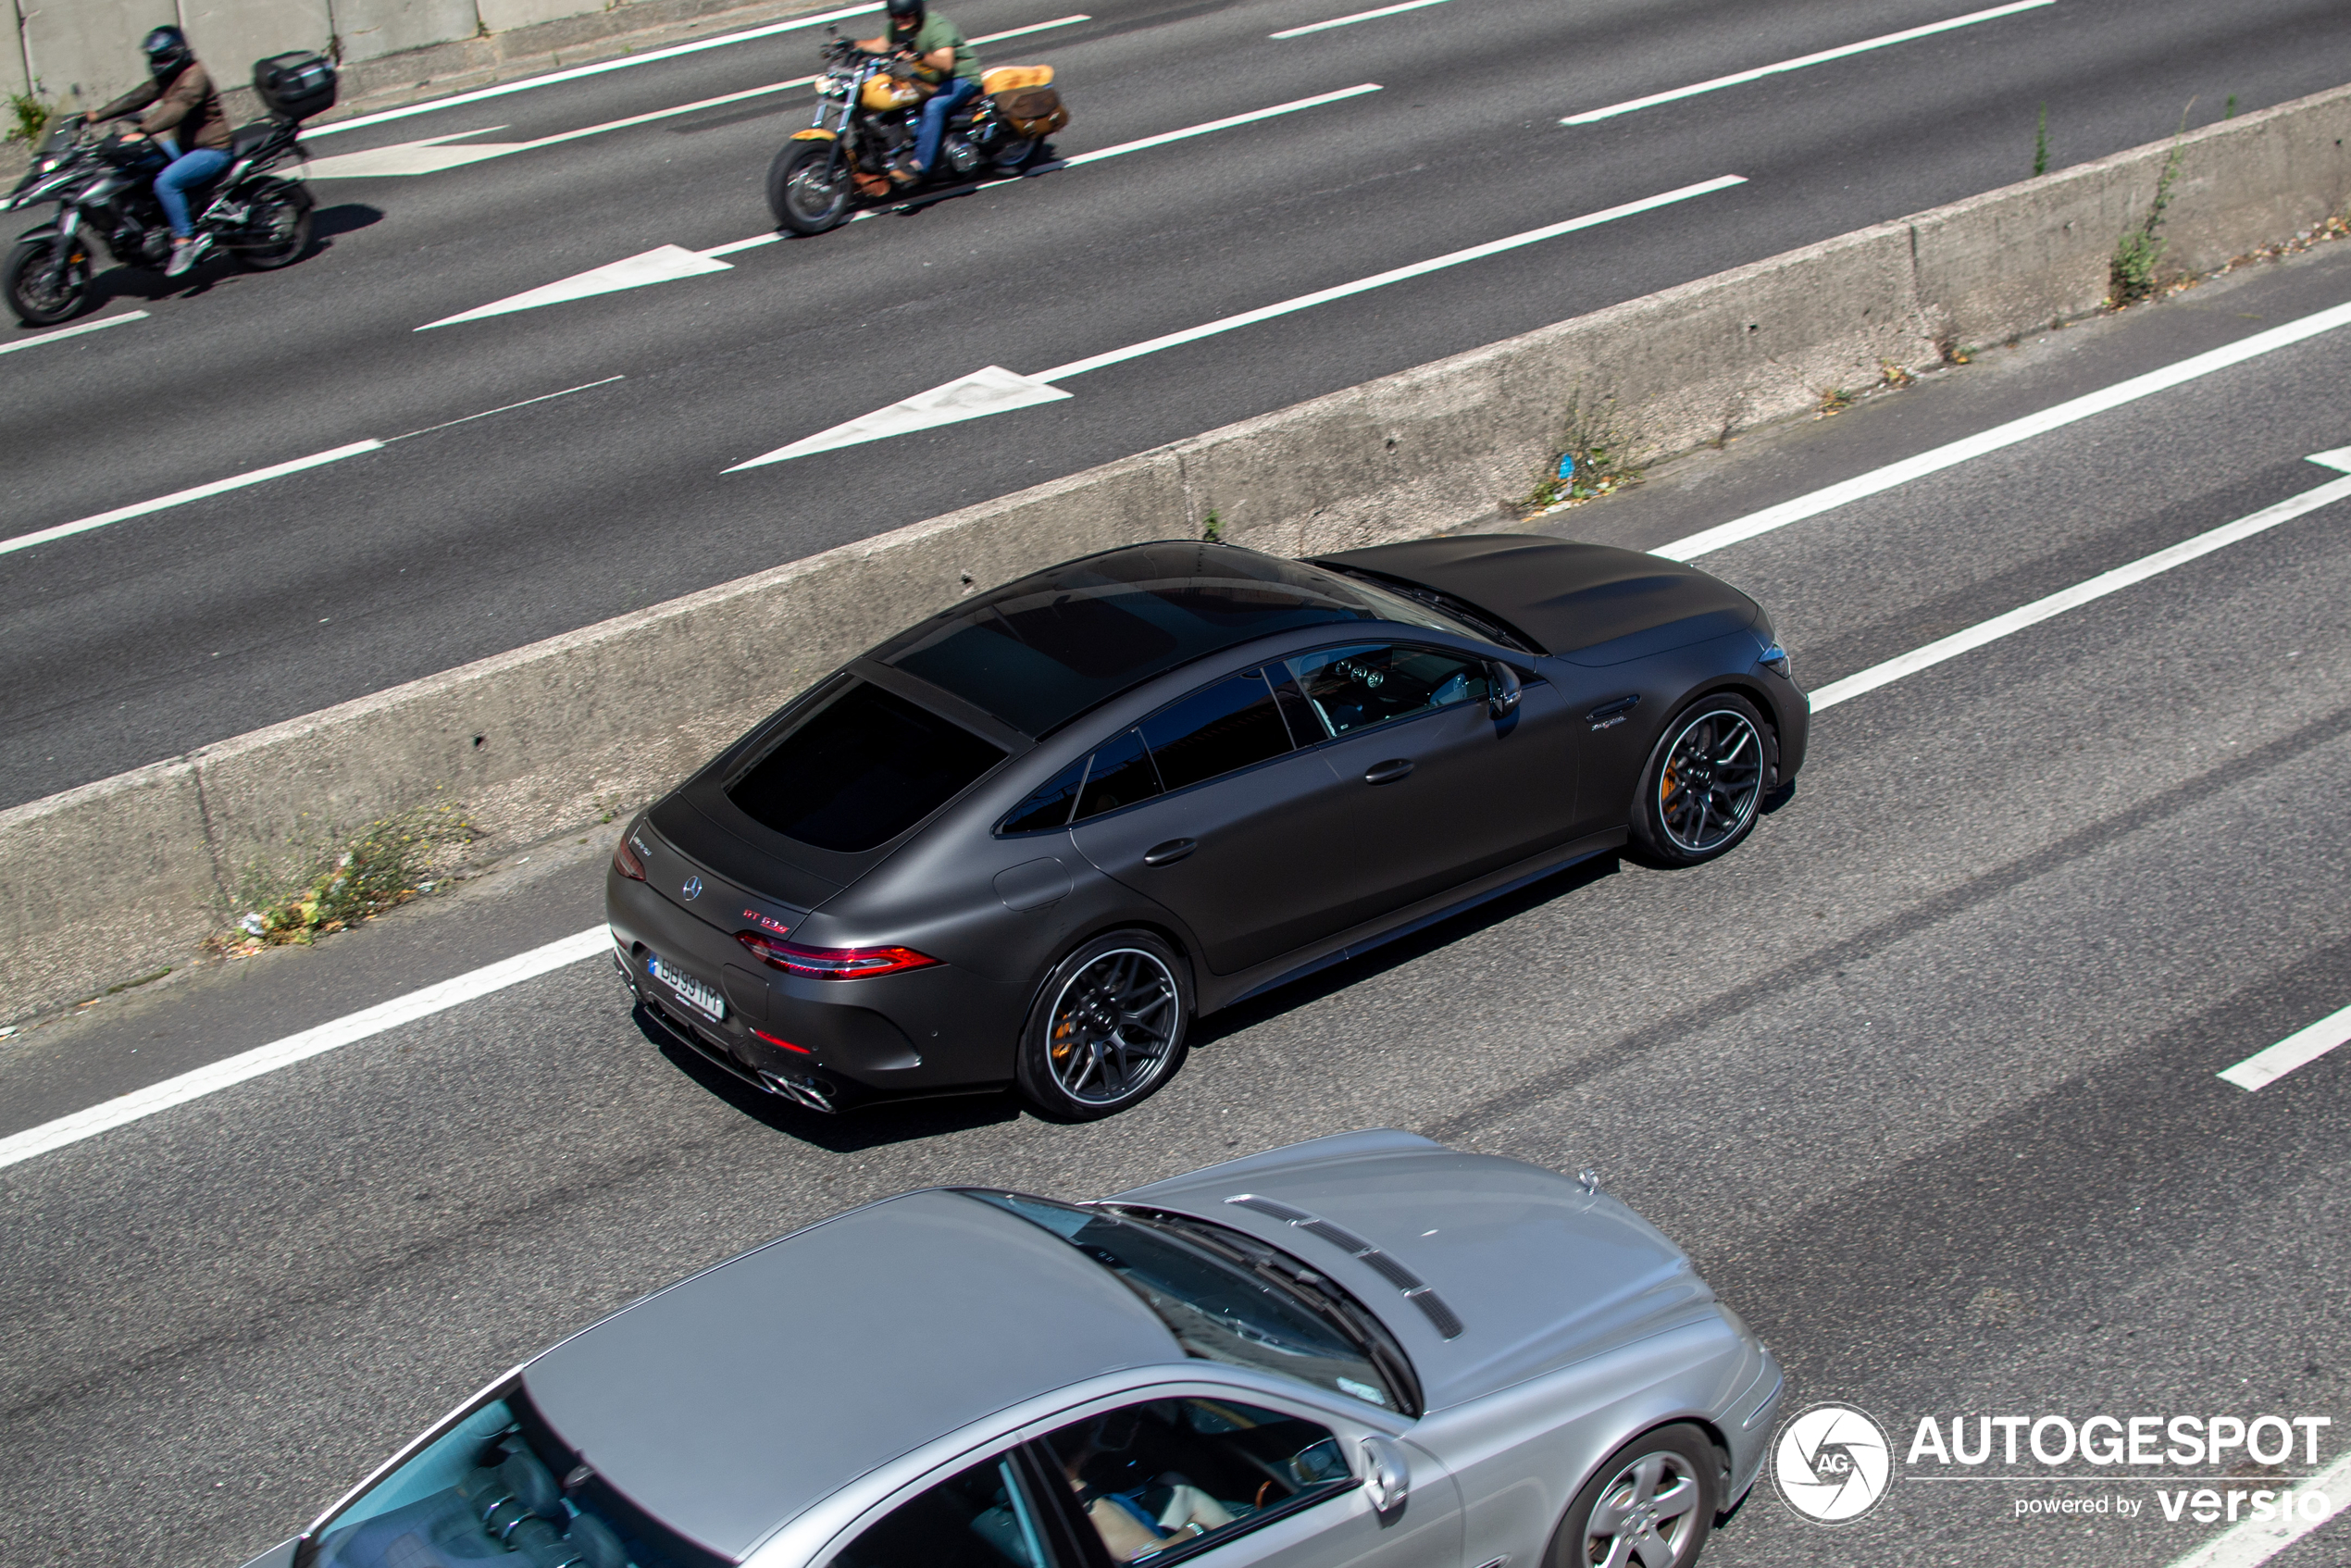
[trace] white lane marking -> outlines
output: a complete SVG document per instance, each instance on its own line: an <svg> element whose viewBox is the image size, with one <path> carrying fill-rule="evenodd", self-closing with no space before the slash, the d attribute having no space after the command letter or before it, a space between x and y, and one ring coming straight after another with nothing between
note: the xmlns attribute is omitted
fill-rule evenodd
<svg viewBox="0 0 2351 1568"><path fill-rule="evenodd" d="M305 141L613 71L624 69L831 22L882 8L877 4L856 6L536 76L304 130L302 135Z"/></svg>
<svg viewBox="0 0 2351 1568"><path fill-rule="evenodd" d="M0 1139L0 1169L12 1165L333 1050L351 1044L611 950L609 928L601 926L238 1054Z"/></svg>
<svg viewBox="0 0 2351 1568"><path fill-rule="evenodd" d="M2351 1041L2351 1007L2345 1007L2217 1074L2223 1080L2247 1091L2255 1091Z"/></svg>
<svg viewBox="0 0 2351 1568"><path fill-rule="evenodd" d="M12 342L0 345L0 355L104 330L130 322L148 318L149 314L142 309L129 312Z"/></svg>
<svg viewBox="0 0 2351 1568"><path fill-rule="evenodd" d="M1067 397L1051 385L1056 381L1327 303L1744 183L1744 177L1725 176L1247 311L1026 376L992 366L723 470L732 473L853 444Z"/></svg>
<svg viewBox="0 0 2351 1568"><path fill-rule="evenodd" d="M1445 2L1445 0L1402 0L1402 2L1316 23L1275 32L1268 37L1275 40L1284 40L1422 8Z"/></svg>
<svg viewBox="0 0 2351 1568"><path fill-rule="evenodd" d="M247 487L379 450L399 442L625 379L618 375L464 417L383 440L370 438L310 455L223 479L150 500L0 541L0 554L10 553Z"/></svg>
<svg viewBox="0 0 2351 1568"><path fill-rule="evenodd" d="M1586 124L1661 104L1742 84L1780 74L2053 5L2056 0L2016 0L2009 4L1881 36L1563 118L1559 123L1570 126Z"/></svg>
<svg viewBox="0 0 2351 1568"><path fill-rule="evenodd" d="M304 172L308 179L349 179L425 175L718 107L812 84L817 77L802 76L515 143L471 143L461 148L442 144L466 136L487 134L486 131L459 133L310 160ZM1080 14L971 40L974 44L995 42L1089 20L1091 16Z"/></svg>
<svg viewBox="0 0 2351 1568"><path fill-rule="evenodd" d="M2346 303L2079 397L1659 547L1651 553L1671 560L1686 562L1949 467L2351 323L2351 303Z"/></svg>
<svg viewBox="0 0 2351 1568"><path fill-rule="evenodd" d="M0 541L0 554L7 554L267 481L379 449L386 443L371 439L220 479L144 502Z"/></svg>
<svg viewBox="0 0 2351 1568"><path fill-rule="evenodd" d="M731 264L670 244L416 328L418 331L669 280L731 270Z"/></svg>
<svg viewBox="0 0 2351 1568"><path fill-rule="evenodd" d="M1816 714L1897 680L2281 525L2315 509L2351 496L2351 477L2336 479L1926 645L1822 688L1810 695L1810 709Z"/></svg>
<svg viewBox="0 0 2351 1568"><path fill-rule="evenodd" d="M1147 137L1079 155L1064 160L1065 167L1077 167L1186 139L1349 99L1383 90L1379 83L1364 83Z"/></svg>
<svg viewBox="0 0 2351 1568"><path fill-rule="evenodd" d="M723 257L779 243L788 236L773 230L693 253L668 245L414 329L417 331L729 268ZM1064 160L1061 167L1075 167L1380 91L1380 83L1367 83L1114 145ZM1027 175L979 181L970 190L985 190L1018 182ZM860 211L852 220L856 221L898 209L896 205ZM687 257L693 257L711 265L694 266Z"/></svg>
<svg viewBox="0 0 2351 1568"><path fill-rule="evenodd" d="M2256 1521L2248 1517L2203 1546L2175 1560L2168 1568L2257 1568L2344 1513L2351 1488L2351 1451L2346 1451L2323 1471L2299 1480L2290 1478L2264 1479L2272 1488L2292 1488L2298 1500L2294 1520ZM2315 1494L2324 1497L2328 1505L2315 1519L2301 1514L2298 1499Z"/></svg>

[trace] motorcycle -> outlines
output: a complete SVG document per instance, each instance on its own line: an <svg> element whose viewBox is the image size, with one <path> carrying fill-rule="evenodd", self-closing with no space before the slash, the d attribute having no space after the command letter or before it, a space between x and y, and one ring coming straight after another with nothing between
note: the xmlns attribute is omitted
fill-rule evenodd
<svg viewBox="0 0 2351 1568"><path fill-rule="evenodd" d="M0 291L24 325L42 328L66 320L91 303L94 278L93 240L122 266L159 268L169 257L173 237L152 181L162 165L153 143L129 141L76 117L60 123L43 142L28 171L0 211L57 203L53 221L21 234L0 273ZM333 102L333 67L317 56L280 56L255 63L255 85L272 116L233 132L230 164L217 179L191 192L191 214L197 230L249 268L265 270L286 267L306 253L312 233L312 199L304 185L272 172L307 156L297 138L301 119Z"/></svg>
<svg viewBox="0 0 2351 1568"><path fill-rule="evenodd" d="M835 35L822 49L827 68L817 82L817 108L811 127L794 133L772 161L767 180L767 201L780 226L802 235L817 235L841 224L859 205L889 205L988 172L1010 178L1031 170L1046 157L1047 137L1068 123L1049 67L999 67L983 72L980 94L952 115L934 167L924 184L901 185L890 175L913 152L921 106L927 95L905 61L867 54Z"/></svg>

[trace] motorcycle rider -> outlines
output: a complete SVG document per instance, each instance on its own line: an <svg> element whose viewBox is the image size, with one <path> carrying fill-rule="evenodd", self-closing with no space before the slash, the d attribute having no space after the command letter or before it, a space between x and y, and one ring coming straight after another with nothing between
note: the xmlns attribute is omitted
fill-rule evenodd
<svg viewBox="0 0 2351 1568"><path fill-rule="evenodd" d="M902 184L911 184L926 176L936 159L951 116L978 94L982 84L978 58L963 31L944 15L927 12L924 0L887 0L887 23L883 36L857 42L857 47L870 54L901 56L913 60L916 80L937 89L922 105L913 161L891 168L891 179Z"/></svg>
<svg viewBox="0 0 2351 1568"><path fill-rule="evenodd" d="M175 240L165 275L175 278L186 272L210 247L210 237L196 235L186 193L221 173L230 164L231 133L217 91L205 68L196 59L180 28L166 25L152 29L141 42L152 78L90 115L95 122L140 115L139 130L124 133L125 142L152 140L166 163L154 180L154 189L169 223Z"/></svg>

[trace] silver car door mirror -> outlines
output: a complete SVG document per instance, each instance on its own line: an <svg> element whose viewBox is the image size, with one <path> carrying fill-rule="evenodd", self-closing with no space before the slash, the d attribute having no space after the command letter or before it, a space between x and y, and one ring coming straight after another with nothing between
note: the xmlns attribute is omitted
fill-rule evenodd
<svg viewBox="0 0 2351 1568"><path fill-rule="evenodd" d="M1409 1490L1409 1465L1401 1445L1386 1436L1371 1435L1360 1440L1364 1462L1363 1485L1367 1498L1377 1514L1386 1519L1401 1508Z"/></svg>
<svg viewBox="0 0 2351 1568"><path fill-rule="evenodd" d="M1492 717L1500 718L1511 713L1520 703L1523 694L1522 684L1515 671L1507 663L1488 662L1489 682L1488 708Z"/></svg>

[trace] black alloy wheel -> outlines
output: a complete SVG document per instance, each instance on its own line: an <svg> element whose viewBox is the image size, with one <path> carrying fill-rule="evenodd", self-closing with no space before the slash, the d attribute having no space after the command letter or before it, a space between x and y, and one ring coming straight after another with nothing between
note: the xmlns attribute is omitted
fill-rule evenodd
<svg viewBox="0 0 2351 1568"><path fill-rule="evenodd" d="M1727 1468L1722 1454L1699 1428L1681 1423L1647 1433L1611 1454L1576 1496L1552 1541L1543 1568L1693 1568L1721 1507Z"/></svg>
<svg viewBox="0 0 2351 1568"><path fill-rule="evenodd" d="M1689 703L1668 724L1643 773L1630 827L1635 847L1652 864L1666 867L1696 865L1729 852L1753 828L1763 793L1776 774L1776 744L1770 727L1752 703L1732 692L1716 692Z"/></svg>
<svg viewBox="0 0 2351 1568"><path fill-rule="evenodd" d="M853 184L846 153L837 142L827 141L789 141L770 166L767 194L771 210L780 225L797 233L809 236L822 233L845 222L853 198Z"/></svg>
<svg viewBox="0 0 2351 1568"><path fill-rule="evenodd" d="M58 324L77 313L87 301L93 274L86 250L60 260L58 253L62 242L56 234L35 235L19 243L8 257L0 282L12 310L26 327L44 327Z"/></svg>
<svg viewBox="0 0 2351 1568"><path fill-rule="evenodd" d="M1149 1096L1177 1070L1184 1058L1192 1006L1188 965L1164 941L1146 931L1119 931L1087 942L1056 964L1040 987L1020 1045L1015 1071L1020 1090L1039 1111L1060 1120L1092 1120L1123 1111Z"/></svg>
<svg viewBox="0 0 2351 1568"><path fill-rule="evenodd" d="M237 243L227 247L243 266L261 270L278 269L302 258L310 246L313 222L313 200L305 189L290 183L274 183L252 197L251 216Z"/></svg>

